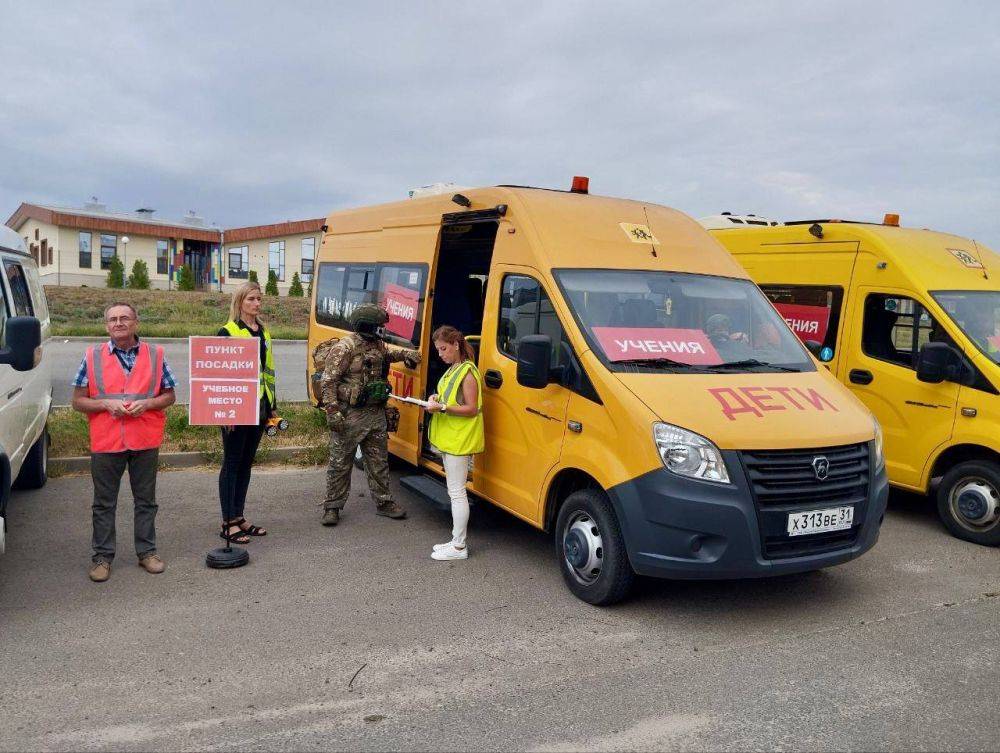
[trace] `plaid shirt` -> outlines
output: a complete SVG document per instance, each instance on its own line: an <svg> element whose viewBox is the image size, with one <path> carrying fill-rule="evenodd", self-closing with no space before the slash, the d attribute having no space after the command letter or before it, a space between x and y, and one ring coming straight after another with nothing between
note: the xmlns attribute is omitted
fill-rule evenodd
<svg viewBox="0 0 1000 753"><path fill-rule="evenodd" d="M117 357L126 373L130 373L137 358L139 348L138 339L135 346L127 350L122 350L115 347L112 341L108 341L107 346L111 354ZM164 357L162 371L160 390L173 390L176 386L176 381ZM87 387L89 382L87 368L86 354L82 360L72 384L73 387Z"/></svg>

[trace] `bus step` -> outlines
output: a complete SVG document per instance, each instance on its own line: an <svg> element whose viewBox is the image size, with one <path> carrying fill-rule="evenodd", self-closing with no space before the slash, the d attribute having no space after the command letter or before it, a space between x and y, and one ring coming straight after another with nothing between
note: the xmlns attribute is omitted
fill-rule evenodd
<svg viewBox="0 0 1000 753"><path fill-rule="evenodd" d="M428 475L413 475L400 477L400 485L406 489L413 492L422 497L435 507L441 510L450 512L451 508L450 498L447 492L447 488L444 482Z"/></svg>

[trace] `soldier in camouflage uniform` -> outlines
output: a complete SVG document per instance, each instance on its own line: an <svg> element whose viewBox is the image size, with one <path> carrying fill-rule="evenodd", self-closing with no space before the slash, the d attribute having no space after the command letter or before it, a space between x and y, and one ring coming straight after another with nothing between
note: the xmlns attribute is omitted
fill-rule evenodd
<svg viewBox="0 0 1000 753"><path fill-rule="evenodd" d="M330 429L330 454L322 525L335 526L349 495L353 459L360 445L370 490L376 502L376 514L398 519L406 517L406 511L393 500L389 487L386 413L385 405L390 390L386 379L389 363L403 361L412 369L421 361L420 352L387 344L381 339L388 316L385 310L373 304L363 304L354 309L349 319L354 332L336 342L328 353L321 383L323 403Z"/></svg>

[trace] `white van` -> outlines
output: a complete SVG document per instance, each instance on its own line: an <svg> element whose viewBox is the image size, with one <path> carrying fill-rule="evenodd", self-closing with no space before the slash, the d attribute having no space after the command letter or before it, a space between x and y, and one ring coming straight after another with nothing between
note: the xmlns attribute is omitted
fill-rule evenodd
<svg viewBox="0 0 1000 753"><path fill-rule="evenodd" d="M4 552L7 507L11 488L41 488L47 481L48 441L47 422L52 394L49 367L42 357L42 342L49 337L50 321L47 305L34 259L27 252L23 239L12 229L0 225L0 554Z"/></svg>

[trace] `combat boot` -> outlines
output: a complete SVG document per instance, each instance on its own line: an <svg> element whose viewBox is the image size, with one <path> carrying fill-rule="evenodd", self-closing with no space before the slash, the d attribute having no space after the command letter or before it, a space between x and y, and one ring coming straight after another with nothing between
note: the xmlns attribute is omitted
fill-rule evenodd
<svg viewBox="0 0 1000 753"><path fill-rule="evenodd" d="M322 526L336 526L339 521L339 510L334 508L325 510L322 520Z"/></svg>
<svg viewBox="0 0 1000 753"><path fill-rule="evenodd" d="M406 510L393 501L386 502L377 504L376 514L394 519L402 519L406 518Z"/></svg>

